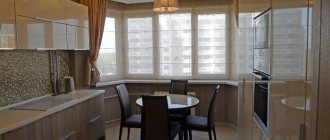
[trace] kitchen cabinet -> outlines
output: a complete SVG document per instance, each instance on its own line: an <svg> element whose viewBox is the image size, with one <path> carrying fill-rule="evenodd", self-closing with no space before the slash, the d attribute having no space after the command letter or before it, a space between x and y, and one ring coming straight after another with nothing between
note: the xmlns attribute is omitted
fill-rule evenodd
<svg viewBox="0 0 330 140"><path fill-rule="evenodd" d="M67 35L68 49L71 50L89 50L89 31L88 26L89 28L88 15L88 7L84 5L82 5L70 0L66 0L66 11L67 31Z"/></svg>
<svg viewBox="0 0 330 140"><path fill-rule="evenodd" d="M16 15L21 16L33 18L36 18L48 20L61 23L66 24L65 15L65 0L17 0L15 1Z"/></svg>
<svg viewBox="0 0 330 140"><path fill-rule="evenodd" d="M87 28L89 27L88 16L88 7L84 5L80 4L77 3L71 0L66 0L66 16L67 24L82 27Z"/></svg>
<svg viewBox="0 0 330 140"><path fill-rule="evenodd" d="M104 138L105 134L105 128L103 118L103 94L77 104L68 108L47 116L28 125L24 126L12 131L8 132L3 135L4 139L2 140L56 140L60 139L65 140L96 140Z"/></svg>
<svg viewBox="0 0 330 140"><path fill-rule="evenodd" d="M83 124L87 124L88 135L88 139L92 140L93 139L99 139L103 137L104 137L105 133L104 120L103 121L104 103L104 96L98 96L98 97L88 100L85 102L84 103L84 112L86 119L83 119Z"/></svg>
<svg viewBox="0 0 330 140"><path fill-rule="evenodd" d="M17 16L16 18L17 22L16 27L17 25L17 36L18 48L21 49L56 49L65 50L67 49L66 36L66 24L58 23L40 19L24 17L22 16Z"/></svg>
<svg viewBox="0 0 330 140"><path fill-rule="evenodd" d="M305 135L303 131L308 125L307 115L310 108L310 103L308 93L308 88L311 84L305 81L310 78L307 76L312 74L308 71L312 65L308 63L311 50L310 39L311 35L309 31L311 25L310 21L311 17L310 11L306 1L302 0L284 1L271 1L271 5L267 0L249 0L247 1L239 1L245 3L259 3L253 6L249 5L240 4L239 23L239 29L240 33L238 38L239 44L239 58L240 63L239 70L239 101L240 99L239 108L238 133L239 139L258 140L265 140L263 139L275 140L279 139L284 140L296 140L300 139ZM269 133L266 137L262 130L255 121L252 116L253 86L253 79L247 75L252 73L253 67L253 40L253 18L268 7L272 5L271 47L271 79L269 82L269 108L268 112L269 128Z"/></svg>
<svg viewBox="0 0 330 140"><path fill-rule="evenodd" d="M71 25L67 25L67 37L68 49L71 50L88 50L89 48L89 29L87 28L76 26Z"/></svg>
<svg viewBox="0 0 330 140"><path fill-rule="evenodd" d="M75 135L78 134L79 129L82 125L81 120L82 115L83 117L82 110L82 104L79 104L74 106L54 114L47 117L41 120L42 124L43 132L43 139L49 139L47 140L58 139L66 139L76 137Z"/></svg>
<svg viewBox="0 0 330 140"><path fill-rule="evenodd" d="M41 121L37 121L28 125L17 129L4 134L3 136L3 140L43 140L42 135L42 128Z"/></svg>
<svg viewBox="0 0 330 140"><path fill-rule="evenodd" d="M16 44L15 27L15 15L14 4L14 0L1 0L0 9L0 48L16 48Z"/></svg>

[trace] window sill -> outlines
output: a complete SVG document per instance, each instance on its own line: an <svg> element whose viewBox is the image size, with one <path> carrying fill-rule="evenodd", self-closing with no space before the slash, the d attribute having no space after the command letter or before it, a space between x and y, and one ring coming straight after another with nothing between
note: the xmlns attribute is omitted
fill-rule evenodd
<svg viewBox="0 0 330 140"><path fill-rule="evenodd" d="M133 83L140 84L138 83L153 84L169 84L170 82L170 80L136 80L124 79L126 80L121 80L105 82L100 82L96 84L96 87L101 87L106 86L119 84L124 83ZM236 80L188 80L188 83L191 84L224 84L232 86L238 86L238 81Z"/></svg>

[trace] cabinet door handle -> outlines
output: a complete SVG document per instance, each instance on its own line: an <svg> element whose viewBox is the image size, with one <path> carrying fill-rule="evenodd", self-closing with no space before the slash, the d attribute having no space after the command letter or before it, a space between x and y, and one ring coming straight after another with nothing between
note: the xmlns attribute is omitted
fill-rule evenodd
<svg viewBox="0 0 330 140"><path fill-rule="evenodd" d="M89 122L92 123L93 123L98 120L102 118L102 116L100 115L96 116L96 117L92 119L91 118Z"/></svg>
<svg viewBox="0 0 330 140"><path fill-rule="evenodd" d="M301 125L300 123L299 130L299 140L304 140L305 138L305 125L303 122Z"/></svg>
<svg viewBox="0 0 330 140"><path fill-rule="evenodd" d="M74 135L77 131L78 130L74 130L69 133L63 136L61 140L65 140L69 138Z"/></svg>

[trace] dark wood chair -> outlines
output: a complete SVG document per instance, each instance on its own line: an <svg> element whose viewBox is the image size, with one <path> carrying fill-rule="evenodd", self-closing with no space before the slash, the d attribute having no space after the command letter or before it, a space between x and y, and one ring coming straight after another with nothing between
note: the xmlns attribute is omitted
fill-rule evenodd
<svg viewBox="0 0 330 140"><path fill-rule="evenodd" d="M130 128L141 128L141 115L136 115L138 114L133 115L131 111L131 104L127 89L126 88L125 84L121 84L116 86L116 90L118 95L121 108L121 118L120 127L119 140L121 140L123 126L128 128L128 132L127 139L129 139L130 132Z"/></svg>
<svg viewBox="0 0 330 140"><path fill-rule="evenodd" d="M188 80L171 80L170 90L169 93L172 94L180 94L187 95L188 87Z"/></svg>
<svg viewBox="0 0 330 140"><path fill-rule="evenodd" d="M142 110L142 119L141 136L141 140L173 140L179 133L179 139L181 140L182 139L181 135L180 124L170 122L170 120L168 115L169 111L168 108L167 97L165 96L142 96L143 105Z"/></svg>
<svg viewBox="0 0 330 140"><path fill-rule="evenodd" d="M169 93L172 94L176 94L187 95L188 89L188 80L171 80L170 90ZM184 114L182 113L187 113L189 116L191 113L190 109L189 111L188 109L187 112L186 112L182 110L172 110L171 109L170 114L171 121L178 122L182 124L184 120L183 118Z"/></svg>
<svg viewBox="0 0 330 140"><path fill-rule="evenodd" d="M209 105L207 117L195 116L188 116L187 119L187 128L189 131L189 136L190 140L192 139L192 136L191 131L193 130L197 131L201 131L208 132L209 138L209 140L212 140L212 131L213 129L214 139L216 140L216 133L214 123L214 104L219 91L220 86L218 85L214 91L214 92L212 95L211 101Z"/></svg>

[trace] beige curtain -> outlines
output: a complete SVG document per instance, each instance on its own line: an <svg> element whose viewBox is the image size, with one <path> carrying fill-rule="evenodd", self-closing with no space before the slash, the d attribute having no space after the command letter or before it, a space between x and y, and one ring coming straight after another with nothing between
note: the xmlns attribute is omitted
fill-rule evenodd
<svg viewBox="0 0 330 140"><path fill-rule="evenodd" d="M103 33L104 26L105 22L106 13L107 5L107 0L80 0L80 3L89 7L89 23L90 45L90 49L87 61L86 70L86 76L85 81L84 83L89 86L94 86L98 82L100 78L100 74L96 66L96 60L97 60L101 44Z"/></svg>

